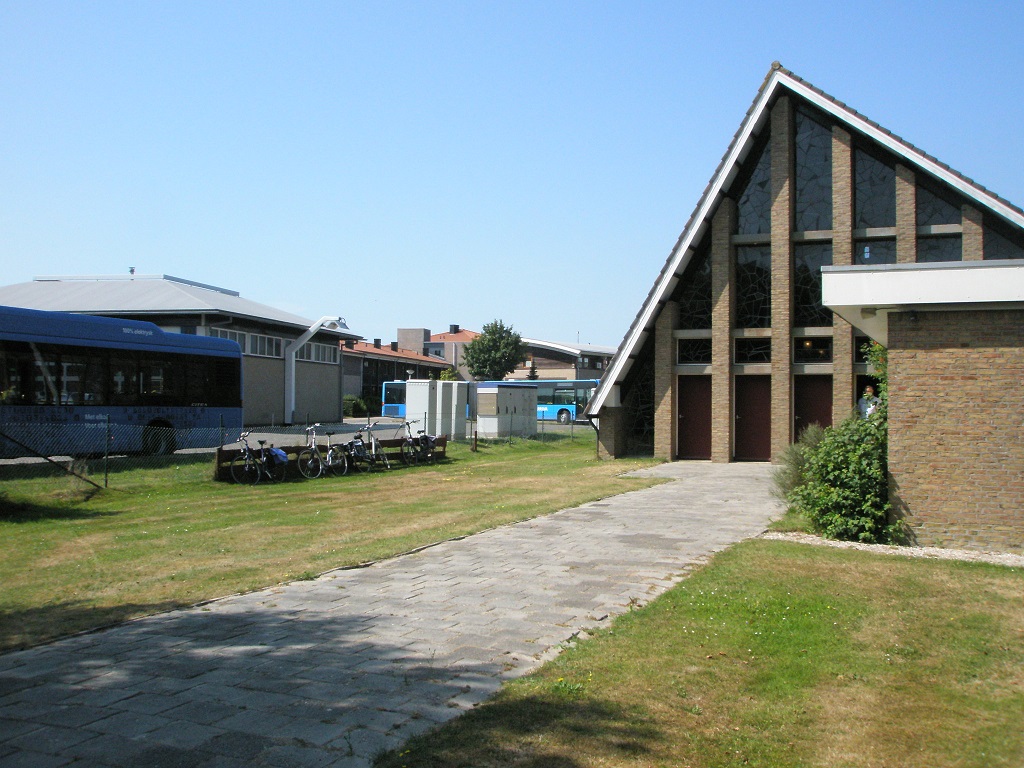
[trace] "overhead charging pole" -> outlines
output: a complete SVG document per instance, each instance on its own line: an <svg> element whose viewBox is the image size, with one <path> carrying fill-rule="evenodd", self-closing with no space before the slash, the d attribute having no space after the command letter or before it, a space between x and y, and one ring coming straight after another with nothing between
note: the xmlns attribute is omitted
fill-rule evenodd
<svg viewBox="0 0 1024 768"><path fill-rule="evenodd" d="M285 363L285 373L284 406L285 422L289 424L295 423L296 394L296 357L299 350L306 343L320 330L349 330L344 318L339 316L324 316L314 323L297 338L287 344L284 351Z"/></svg>

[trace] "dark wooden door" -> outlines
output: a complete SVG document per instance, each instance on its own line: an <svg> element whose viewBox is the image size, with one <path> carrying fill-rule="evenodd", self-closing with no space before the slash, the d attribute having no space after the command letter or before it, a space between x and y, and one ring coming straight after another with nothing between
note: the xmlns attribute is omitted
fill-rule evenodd
<svg viewBox="0 0 1024 768"><path fill-rule="evenodd" d="M813 422L822 427L832 426L832 408L833 386L832 375L801 375L794 377L794 438L798 438L802 431Z"/></svg>
<svg viewBox="0 0 1024 768"><path fill-rule="evenodd" d="M769 461L771 456L771 376L735 376L735 398L734 415L735 421L734 444L734 458L739 461Z"/></svg>
<svg viewBox="0 0 1024 768"><path fill-rule="evenodd" d="M679 376L677 389L678 399L678 443L677 458L682 459L711 459L711 416L712 408L710 376Z"/></svg>

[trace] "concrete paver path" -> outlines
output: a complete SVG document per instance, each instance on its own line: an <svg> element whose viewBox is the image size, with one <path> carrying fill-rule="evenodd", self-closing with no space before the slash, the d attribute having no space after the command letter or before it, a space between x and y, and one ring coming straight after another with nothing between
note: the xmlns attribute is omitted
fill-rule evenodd
<svg viewBox="0 0 1024 768"><path fill-rule="evenodd" d="M369 766L373 756L486 700L506 679L525 673L557 653L560 645L582 629L598 626L637 603L644 603L679 581L694 564L739 540L760 534L779 508L769 495L768 466L755 464L674 463L641 472L674 481L439 545L360 569L329 572L320 578L237 596L0 657L0 764L6 767L78 765L93 766Z"/></svg>

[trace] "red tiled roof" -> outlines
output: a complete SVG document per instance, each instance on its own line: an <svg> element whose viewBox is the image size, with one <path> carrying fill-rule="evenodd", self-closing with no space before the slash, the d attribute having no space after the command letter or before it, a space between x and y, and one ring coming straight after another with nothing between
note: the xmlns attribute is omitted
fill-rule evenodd
<svg viewBox="0 0 1024 768"><path fill-rule="evenodd" d="M446 333L433 334L430 338L430 342L470 342L482 334L474 331L463 329L455 333L445 332Z"/></svg>
<svg viewBox="0 0 1024 768"><path fill-rule="evenodd" d="M414 361L419 363L436 365L440 367L445 367L449 364L436 357L429 356L409 350L400 348L396 351L391 349L390 345L375 346L371 343L361 342L355 342L352 347L342 346L342 352L364 354L370 354L378 356Z"/></svg>

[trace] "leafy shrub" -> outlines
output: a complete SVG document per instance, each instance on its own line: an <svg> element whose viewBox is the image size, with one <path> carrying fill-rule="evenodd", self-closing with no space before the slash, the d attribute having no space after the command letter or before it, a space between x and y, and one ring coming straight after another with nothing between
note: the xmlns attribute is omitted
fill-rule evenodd
<svg viewBox="0 0 1024 768"><path fill-rule="evenodd" d="M365 401L361 398L355 395L344 395L343 400L343 412L345 417L355 417L366 416L368 410Z"/></svg>
<svg viewBox="0 0 1024 768"><path fill-rule="evenodd" d="M779 465L772 469L773 495L783 501L788 501L790 494L799 486L807 481L806 468L808 456L815 450L825 434L824 429L816 423L812 423L802 431L797 441L787 447L782 455Z"/></svg>
<svg viewBox="0 0 1024 768"><path fill-rule="evenodd" d="M888 499L887 434L886 408L884 402L873 415L865 420L854 415L835 428L826 429L818 445L806 452L801 482L786 495L796 512L804 515L818 532L827 537L869 543L889 543L900 539L902 526L888 523L891 506Z"/></svg>

